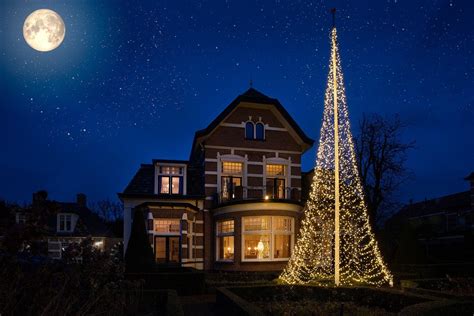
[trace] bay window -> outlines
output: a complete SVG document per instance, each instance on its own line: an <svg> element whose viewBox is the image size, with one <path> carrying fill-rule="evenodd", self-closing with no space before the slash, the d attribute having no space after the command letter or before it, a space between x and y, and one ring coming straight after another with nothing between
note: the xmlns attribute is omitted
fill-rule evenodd
<svg viewBox="0 0 474 316"><path fill-rule="evenodd" d="M293 218L280 216L252 216L252 217L242 217L242 257L243 261L260 261L285 260L290 259L293 242Z"/></svg>
<svg viewBox="0 0 474 316"><path fill-rule="evenodd" d="M234 220L226 220L217 222L216 233L217 258L218 261L234 261Z"/></svg>

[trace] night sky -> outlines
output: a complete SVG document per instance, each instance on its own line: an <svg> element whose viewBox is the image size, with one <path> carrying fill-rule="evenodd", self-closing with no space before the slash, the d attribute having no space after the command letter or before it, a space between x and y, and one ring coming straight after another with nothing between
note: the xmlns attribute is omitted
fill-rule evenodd
<svg viewBox="0 0 474 316"><path fill-rule="evenodd" d="M318 140L329 59L330 7L338 7L337 26L349 108L353 127L364 113L399 114L409 126L402 138L416 141L416 149L410 153L407 163L414 175L401 190L400 201L417 200L467 190L469 185L463 180L474 168L474 0L311 1L61 1L19 1L5 0L0 3L0 131L2 138L0 153L0 197L12 201L30 201L32 191L47 189L52 199L73 200L77 192L85 192L91 200L116 199L116 193L122 191L141 163L150 163L153 158L188 159L194 131L204 127L238 95L248 89L251 78L256 89L279 100L310 137ZM47 53L37 52L27 45L22 34L23 21L33 10L47 7L60 14L66 25L66 38L60 47ZM314 149L304 156L303 171L312 168L315 156Z"/></svg>

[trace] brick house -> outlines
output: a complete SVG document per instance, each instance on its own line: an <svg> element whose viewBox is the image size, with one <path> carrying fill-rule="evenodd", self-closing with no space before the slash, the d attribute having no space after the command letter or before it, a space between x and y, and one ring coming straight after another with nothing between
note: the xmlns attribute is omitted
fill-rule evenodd
<svg viewBox="0 0 474 316"><path fill-rule="evenodd" d="M302 213L301 192L301 157L312 145L314 141L306 136L277 99L269 97L251 88L232 101L206 128L195 132L189 161L154 159L151 164L142 164L126 188L119 196L124 204L124 243L126 248L129 239L134 209L141 208L145 214L150 243L158 263L173 264L207 270L238 270L242 271L279 270L283 268L292 253Z"/></svg>
<svg viewBox="0 0 474 316"><path fill-rule="evenodd" d="M117 247L122 240L114 234L108 225L95 213L87 207L87 199L86 195L81 193L77 194L77 199L73 202L60 202L47 199L47 191L40 191L33 194L33 198L31 206L27 208L18 208L14 211L8 212L7 222L10 229L22 231L28 231L28 225L41 229L41 237L36 242L42 244L42 251L53 259L61 259L64 251L70 244L78 244L87 238L91 239L94 247L102 251L110 251L113 247Z"/></svg>

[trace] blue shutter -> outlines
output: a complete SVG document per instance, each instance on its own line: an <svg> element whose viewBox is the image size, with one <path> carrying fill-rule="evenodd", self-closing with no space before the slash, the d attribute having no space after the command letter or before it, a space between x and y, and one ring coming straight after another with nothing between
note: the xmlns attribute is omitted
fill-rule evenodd
<svg viewBox="0 0 474 316"><path fill-rule="evenodd" d="M184 194L183 187L183 177L179 177L179 194Z"/></svg>

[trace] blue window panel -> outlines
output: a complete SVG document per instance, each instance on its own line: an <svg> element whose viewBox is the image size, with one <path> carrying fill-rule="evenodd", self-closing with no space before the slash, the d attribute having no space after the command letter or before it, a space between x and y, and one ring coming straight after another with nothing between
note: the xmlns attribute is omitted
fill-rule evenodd
<svg viewBox="0 0 474 316"><path fill-rule="evenodd" d="M259 140L264 140L264 125L261 123L257 123L256 126L256 139Z"/></svg>
<svg viewBox="0 0 474 316"><path fill-rule="evenodd" d="M254 139L254 124L251 122L247 122L245 126L245 138L248 139Z"/></svg>

